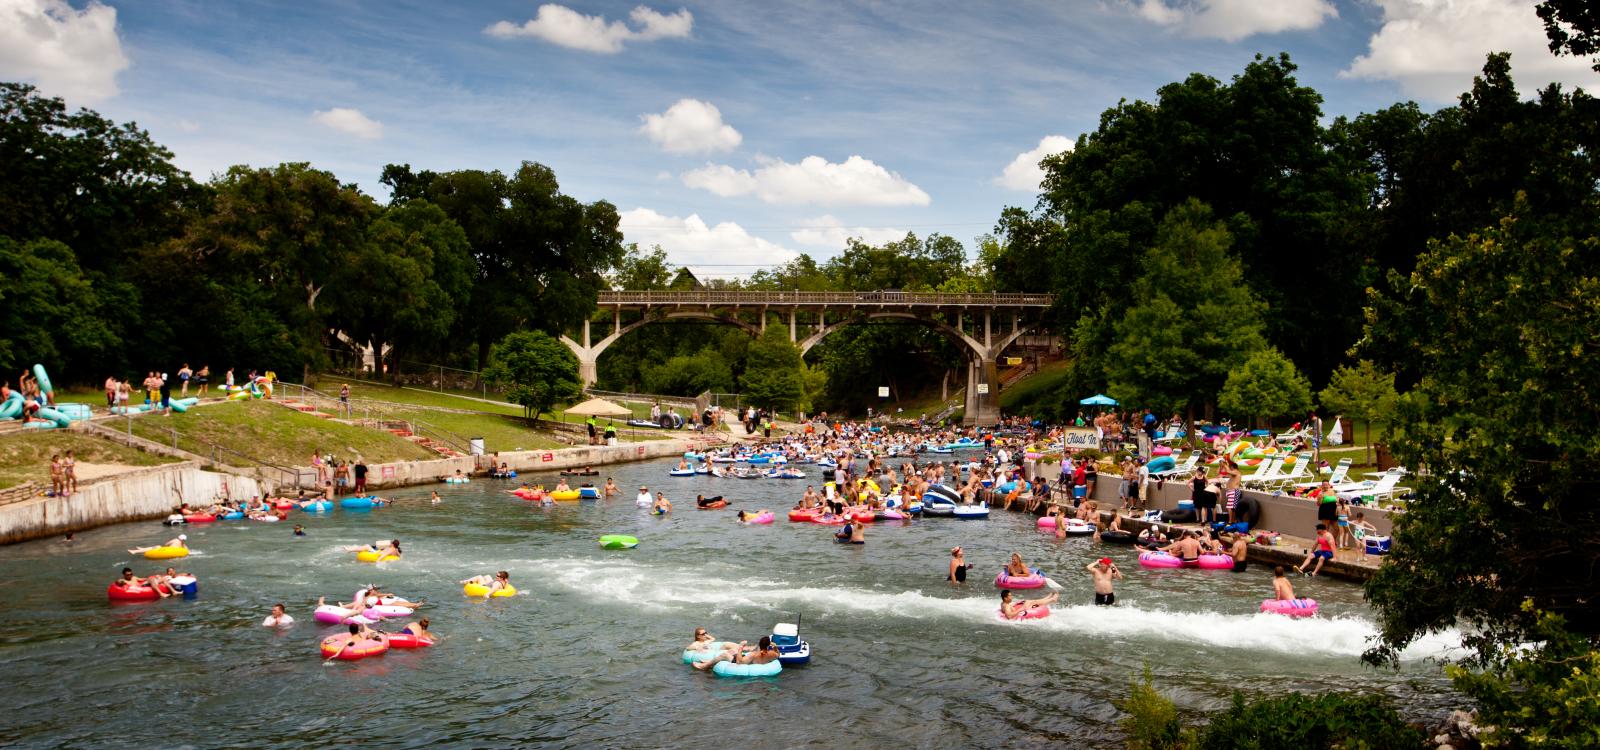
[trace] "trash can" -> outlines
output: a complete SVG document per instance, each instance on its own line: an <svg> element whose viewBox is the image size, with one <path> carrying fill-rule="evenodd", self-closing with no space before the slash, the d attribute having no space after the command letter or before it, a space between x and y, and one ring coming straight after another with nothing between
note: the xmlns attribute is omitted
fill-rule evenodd
<svg viewBox="0 0 1600 750"><path fill-rule="evenodd" d="M1379 471L1386 471L1396 467L1397 463L1391 454L1385 443L1374 443L1376 466Z"/></svg>
<svg viewBox="0 0 1600 750"><path fill-rule="evenodd" d="M479 437L469 438L469 453L473 456L480 456L485 455L485 443L483 438Z"/></svg>

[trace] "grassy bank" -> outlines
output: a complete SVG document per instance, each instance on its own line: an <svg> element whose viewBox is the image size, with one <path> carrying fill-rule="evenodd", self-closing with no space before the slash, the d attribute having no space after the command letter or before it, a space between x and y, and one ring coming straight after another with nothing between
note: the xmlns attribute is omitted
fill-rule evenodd
<svg viewBox="0 0 1600 750"><path fill-rule="evenodd" d="M143 467L175 462L179 459L148 453L85 434L59 430L33 431L29 430L0 437L0 489L12 487L31 481L47 489L50 481L49 465L52 456L72 450L78 462L85 463ZM87 475L80 471L80 481L87 481Z"/></svg>
<svg viewBox="0 0 1600 750"><path fill-rule="evenodd" d="M172 431L177 432L177 447L202 455L210 455L208 444L215 444L260 461L285 466L308 465L313 451L331 452L341 458L359 456L370 463L406 460L430 460L439 456L411 442L383 431L342 424L261 401L243 401L201 407L171 417L147 416L132 420L134 434L164 444L172 444ZM236 456L222 456L223 463L249 463Z"/></svg>

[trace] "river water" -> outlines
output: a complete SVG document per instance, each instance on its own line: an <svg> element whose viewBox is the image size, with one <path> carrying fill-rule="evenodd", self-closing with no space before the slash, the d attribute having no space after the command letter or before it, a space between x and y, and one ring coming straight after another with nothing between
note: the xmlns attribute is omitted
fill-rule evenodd
<svg viewBox="0 0 1600 750"><path fill-rule="evenodd" d="M292 513L309 535L293 538L290 523L225 522L187 527L193 554L179 565L201 579L197 599L110 606L103 590L126 563L143 576L161 564L127 555L127 546L158 544L175 532L152 521L87 531L74 545L45 541L0 548L1 737L9 747L119 748L140 746L298 748L346 743L386 747L702 747L731 742L750 748L915 746L944 747L1117 746L1117 700L1145 668L1183 710L1219 709L1235 687L1254 693L1334 689L1382 691L1419 718L1445 710L1455 701L1431 656L1447 652L1447 638L1418 643L1399 672L1368 669L1358 662L1374 624L1357 585L1297 578L1297 591L1322 601L1322 615L1301 621L1255 613L1271 589L1270 572L1151 571L1138 568L1132 549L1037 534L1031 517L997 512L986 521L934 519L869 526L866 546L834 545L831 528L782 520L807 482L667 477L668 461L608 467L625 493L618 500L535 507L503 493L515 483L494 480L396 491L392 509L316 517ZM422 610L443 640L434 647L351 662L322 663L316 644L337 629L311 621L316 597L344 598L368 581L432 604ZM813 662L765 679L729 679L696 672L680 662L680 651L698 625L722 639L753 640L798 613ZM993 575L1012 550L1063 584L1062 602L1048 619L1014 623L999 620ZM1125 570L1115 608L1094 608L1085 564L1106 554ZM458 579L508 569L520 596L486 601L463 598ZM359 563L341 547L393 536L403 540L404 560L377 566ZM639 484L667 492L679 510L662 518L634 508ZM959 543L977 568L962 587L942 582L950 548ZM300 622L281 632L259 626L272 603L282 601ZM720 511L692 510L695 491L728 495L735 505ZM738 509L778 511L772 526L739 526L733 513ZM595 540L608 532L638 536L638 549L603 551Z"/></svg>

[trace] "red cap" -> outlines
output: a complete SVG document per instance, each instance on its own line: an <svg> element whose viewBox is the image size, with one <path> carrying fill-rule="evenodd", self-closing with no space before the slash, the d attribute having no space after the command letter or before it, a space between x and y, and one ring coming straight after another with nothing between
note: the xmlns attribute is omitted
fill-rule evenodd
<svg viewBox="0 0 1600 750"><path fill-rule="evenodd" d="M1101 558L1098 562L1103 565L1108 565L1112 564L1111 558L1107 557L1105 558Z"/></svg>

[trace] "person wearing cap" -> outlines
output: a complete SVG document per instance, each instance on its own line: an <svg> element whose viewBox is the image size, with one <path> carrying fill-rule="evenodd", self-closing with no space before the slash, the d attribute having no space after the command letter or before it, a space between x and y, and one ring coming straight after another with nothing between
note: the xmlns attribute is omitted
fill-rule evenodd
<svg viewBox="0 0 1600 750"><path fill-rule="evenodd" d="M1104 557L1089 564L1086 569L1092 575L1095 592L1094 603L1099 606L1110 606L1114 604L1115 598L1113 587L1113 580L1122 578L1120 571L1110 557Z"/></svg>
<svg viewBox="0 0 1600 750"><path fill-rule="evenodd" d="M965 583L967 575L967 570L974 566L965 561L963 549L959 546L952 547L947 580L953 583Z"/></svg>
<svg viewBox="0 0 1600 750"><path fill-rule="evenodd" d="M636 497L636 506L643 508L648 507L652 507L653 501L647 486L641 485L639 488L639 493Z"/></svg>

